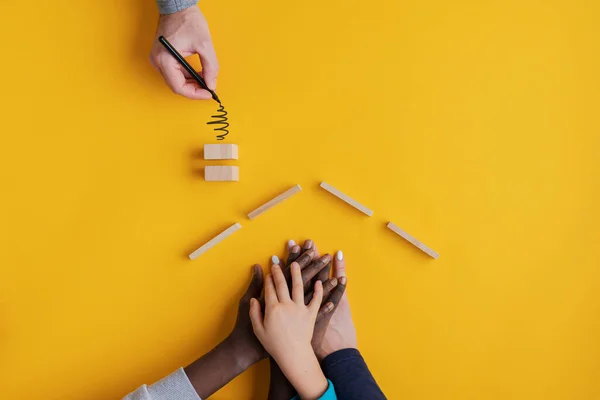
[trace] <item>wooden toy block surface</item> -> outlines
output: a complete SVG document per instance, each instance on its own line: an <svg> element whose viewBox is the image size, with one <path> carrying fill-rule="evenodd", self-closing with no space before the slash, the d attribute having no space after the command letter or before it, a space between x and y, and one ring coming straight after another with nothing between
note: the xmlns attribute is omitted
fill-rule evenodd
<svg viewBox="0 0 600 400"><path fill-rule="evenodd" d="M239 167L235 166L205 166L205 181L239 181Z"/></svg>
<svg viewBox="0 0 600 400"><path fill-rule="evenodd" d="M237 160L239 155L238 154L238 144L204 144L204 160Z"/></svg>

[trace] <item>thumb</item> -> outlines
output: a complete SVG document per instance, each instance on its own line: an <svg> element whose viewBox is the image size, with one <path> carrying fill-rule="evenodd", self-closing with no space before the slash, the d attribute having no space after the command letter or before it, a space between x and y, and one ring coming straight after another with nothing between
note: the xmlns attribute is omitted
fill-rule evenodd
<svg viewBox="0 0 600 400"><path fill-rule="evenodd" d="M317 318L316 317L321 306L321 304L323 296L323 285L321 281L317 281L314 286L314 291L312 299L308 306L309 309L315 318Z"/></svg>
<svg viewBox="0 0 600 400"><path fill-rule="evenodd" d="M260 304L256 298L252 298L250 302L250 307L249 314L255 335L260 339L264 330L263 319L263 315Z"/></svg>
<svg viewBox="0 0 600 400"><path fill-rule="evenodd" d="M243 297L247 300L247 299L252 298L256 298L260 297L261 291L262 291L264 278L263 277L263 271L261 266L256 263L253 267L253 275L250 283Z"/></svg>
<svg viewBox="0 0 600 400"><path fill-rule="evenodd" d="M219 65L214 47L211 41L206 41L195 46L195 50L199 55L202 66L202 75L209 89L214 90L216 89L216 86L219 69Z"/></svg>

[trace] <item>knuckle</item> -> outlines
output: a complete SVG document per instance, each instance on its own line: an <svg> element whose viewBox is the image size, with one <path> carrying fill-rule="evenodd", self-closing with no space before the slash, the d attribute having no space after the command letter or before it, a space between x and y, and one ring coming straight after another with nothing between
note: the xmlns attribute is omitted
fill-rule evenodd
<svg viewBox="0 0 600 400"><path fill-rule="evenodd" d="M201 40L197 45L198 50L201 51L206 51L212 49L212 42L209 40Z"/></svg>

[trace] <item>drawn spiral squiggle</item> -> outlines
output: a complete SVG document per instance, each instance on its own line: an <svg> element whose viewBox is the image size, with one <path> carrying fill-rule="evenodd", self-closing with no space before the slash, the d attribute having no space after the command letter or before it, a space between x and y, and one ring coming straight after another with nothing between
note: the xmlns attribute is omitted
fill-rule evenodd
<svg viewBox="0 0 600 400"><path fill-rule="evenodd" d="M227 116L227 112L222 104L220 104L220 108L217 110L217 114L210 117L216 120L207 122L208 125L214 125L218 126L214 128L215 131L219 131L224 132L217 135L217 140L224 140L229 133L228 129L229 125Z"/></svg>

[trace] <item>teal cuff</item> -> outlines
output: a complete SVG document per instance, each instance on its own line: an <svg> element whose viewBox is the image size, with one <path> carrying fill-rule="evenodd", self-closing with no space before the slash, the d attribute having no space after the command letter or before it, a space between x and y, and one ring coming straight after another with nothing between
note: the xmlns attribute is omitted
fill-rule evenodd
<svg viewBox="0 0 600 400"><path fill-rule="evenodd" d="M334 387L333 383L329 380L327 380L328 384L328 387L326 391L318 400L337 400L337 398ZM292 400L300 400L299 396L295 396Z"/></svg>

